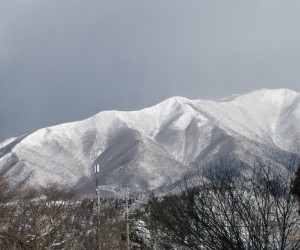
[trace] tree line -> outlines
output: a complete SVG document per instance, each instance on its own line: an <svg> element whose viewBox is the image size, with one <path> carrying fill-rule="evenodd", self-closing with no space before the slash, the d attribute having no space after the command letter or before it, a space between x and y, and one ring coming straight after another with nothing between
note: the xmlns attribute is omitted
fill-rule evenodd
<svg viewBox="0 0 300 250"><path fill-rule="evenodd" d="M221 163L208 166L200 170L196 176L181 183L179 192L166 195L152 194L133 211L132 207L130 211L130 249L140 250L155 249L300 249L300 215L299 211L300 193L300 165L295 173L295 161L287 163L285 167L269 162L258 162L250 166L239 162ZM4 176L0 176L0 249L100 249L126 249L126 239L125 235L126 223L124 212L124 200L109 198L101 200L101 212L99 225L95 199L80 199L71 189L65 188L53 183L41 188L23 187L19 184L12 185Z"/></svg>
<svg viewBox="0 0 300 250"><path fill-rule="evenodd" d="M33 249L37 250L44 249L99 249L99 244L97 234L97 218L95 201L92 199L81 199L77 197L74 191L61 187L54 183L40 189L32 188L25 188L18 185L12 185L4 176L0 176L0 249ZM101 204L100 225L101 249L125 249L125 243L121 240L124 234L125 222L123 211L124 210L123 201L115 199L102 199Z"/></svg>

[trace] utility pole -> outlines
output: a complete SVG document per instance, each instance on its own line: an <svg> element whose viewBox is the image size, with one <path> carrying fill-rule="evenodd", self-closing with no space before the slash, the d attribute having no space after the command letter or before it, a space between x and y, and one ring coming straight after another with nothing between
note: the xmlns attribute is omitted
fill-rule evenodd
<svg viewBox="0 0 300 250"><path fill-rule="evenodd" d="M96 164L95 167L96 185L97 204L97 243L98 247L96 248L99 250L101 250L101 246L100 229L100 196L99 181L99 177L98 175L100 171L100 167L99 164Z"/></svg>
<svg viewBox="0 0 300 250"><path fill-rule="evenodd" d="M129 250L130 249L129 234L129 218L128 203L128 199L129 193L127 188L125 195L125 199L126 213L125 217L126 221L126 250Z"/></svg>

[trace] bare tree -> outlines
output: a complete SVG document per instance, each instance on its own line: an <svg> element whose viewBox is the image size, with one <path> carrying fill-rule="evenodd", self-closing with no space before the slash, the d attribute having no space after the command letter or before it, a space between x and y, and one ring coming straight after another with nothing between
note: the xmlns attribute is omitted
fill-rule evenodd
<svg viewBox="0 0 300 250"><path fill-rule="evenodd" d="M76 207L76 200L72 191L66 190L61 188L56 184L51 184L39 191L32 188L28 188L22 191L22 195L20 195L18 204L17 204L13 219L7 229L9 231L14 235L15 241L15 245L17 249L57 249L70 246L72 239L72 235L69 231L70 228L75 222L73 215Z"/></svg>
<svg viewBox="0 0 300 250"><path fill-rule="evenodd" d="M95 202L93 199L79 199L72 190L61 186L55 183L51 183L44 188L37 189L32 187L22 188L10 184L6 177L0 176L0 249L32 249L36 250L43 249L97 249L97 218ZM118 249L121 235L125 233L125 228L123 208L123 203L115 199L102 199L100 220L101 230L100 234L101 238L102 249Z"/></svg>
<svg viewBox="0 0 300 250"><path fill-rule="evenodd" d="M199 175L196 181L190 183L186 182L183 191L178 195L172 195L160 198L153 196L149 202L151 212L150 216L155 223L157 228L172 241L190 249L299 249L300 245L299 231L300 227L300 217L297 211L297 204L295 195L289 190L293 174L288 169L275 166L270 163L258 163L252 166L252 170L248 167L236 162L234 166L223 164L207 168ZM247 169L247 172L236 171Z"/></svg>

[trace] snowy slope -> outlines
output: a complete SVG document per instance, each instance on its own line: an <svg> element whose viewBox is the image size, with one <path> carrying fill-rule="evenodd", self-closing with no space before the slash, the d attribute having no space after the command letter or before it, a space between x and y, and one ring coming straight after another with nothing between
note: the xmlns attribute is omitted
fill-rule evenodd
<svg viewBox="0 0 300 250"><path fill-rule="evenodd" d="M300 141L300 94L288 89L268 90L264 89L247 94L235 96L218 100L191 100L180 97L173 97L153 107L133 112L110 111L102 112L85 120L41 129L31 134L9 139L0 144L0 171L32 185L46 185L48 181L53 181L70 186L74 186L83 192L93 192L94 179L93 164L100 164L101 182L102 188L117 193L119 189L127 186L136 191L143 190L151 190L175 183L185 177L190 176L203 161L209 162L224 156L234 158L238 158L246 161L256 154L261 154L267 158L284 151L297 152Z"/></svg>

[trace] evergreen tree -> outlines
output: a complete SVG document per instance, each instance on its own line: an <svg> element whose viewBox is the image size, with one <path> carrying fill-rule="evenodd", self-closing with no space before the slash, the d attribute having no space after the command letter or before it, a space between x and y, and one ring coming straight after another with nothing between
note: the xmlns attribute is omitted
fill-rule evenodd
<svg viewBox="0 0 300 250"><path fill-rule="evenodd" d="M293 194L297 196L300 202L300 165L299 163L298 168L295 174L295 177L292 182L292 190Z"/></svg>

